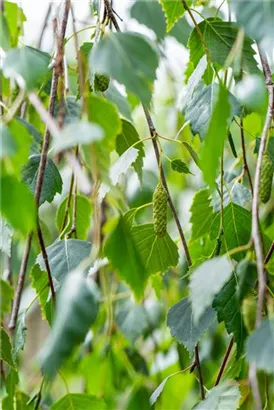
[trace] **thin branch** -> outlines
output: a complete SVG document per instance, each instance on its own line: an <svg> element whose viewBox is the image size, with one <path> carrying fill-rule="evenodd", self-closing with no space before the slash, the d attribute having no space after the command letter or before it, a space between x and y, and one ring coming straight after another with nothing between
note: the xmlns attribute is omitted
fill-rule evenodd
<svg viewBox="0 0 274 410"><path fill-rule="evenodd" d="M44 34L45 31L47 26L49 17L51 13L53 3L51 2L50 1L48 8L43 24L39 38L39 39L37 43L37 48L40 49L41 47L42 41Z"/></svg>
<svg viewBox="0 0 274 410"><path fill-rule="evenodd" d="M274 241L273 241L265 257L264 264L265 266L268 263L274 251Z"/></svg>
<svg viewBox="0 0 274 410"><path fill-rule="evenodd" d="M228 346L224 357L220 368L215 382L214 386L217 386L219 383L223 374L229 357L234 343L234 337L232 337Z"/></svg>
<svg viewBox="0 0 274 410"><path fill-rule="evenodd" d="M196 345L195 348L194 352L195 358L195 366L197 367L198 373L199 382L200 388L200 392L202 400L206 399L205 398L205 392L204 387L202 374L200 362L199 356L198 345Z"/></svg>
<svg viewBox="0 0 274 410"><path fill-rule="evenodd" d="M27 240L20 268L17 287L10 320L9 325L9 329L13 331L16 325L25 278L33 235L33 233L30 233ZM47 160L47 156L50 140L50 133L51 131L47 125L43 141L43 145L41 154L35 191L35 199L38 209L42 186ZM58 68L54 67L53 74L50 97L50 102L48 111L49 117L53 117L55 103L57 95L57 90L59 75ZM64 40L70 6L70 0L66 0L61 26L61 35L62 41ZM34 93L30 93L30 102L37 101Z"/></svg>
<svg viewBox="0 0 274 410"><path fill-rule="evenodd" d="M244 164L243 167L244 170L247 174L248 179L252 195L253 195L253 185L251 176L247 161L245 145L245 140L243 124L243 119L242 118L240 124L241 124L240 128L241 140L242 149L243 159Z"/></svg>

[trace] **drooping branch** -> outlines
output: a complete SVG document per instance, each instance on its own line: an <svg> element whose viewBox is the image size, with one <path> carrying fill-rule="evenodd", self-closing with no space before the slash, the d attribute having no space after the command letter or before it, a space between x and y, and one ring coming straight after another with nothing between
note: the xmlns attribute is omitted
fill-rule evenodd
<svg viewBox="0 0 274 410"><path fill-rule="evenodd" d="M253 185L251 176L247 161L245 144L245 140L243 124L243 120L241 118L241 128L240 126L241 142L242 147L243 161L244 165L243 166L243 171L246 172L248 179L252 196L253 194Z"/></svg>
<svg viewBox="0 0 274 410"><path fill-rule="evenodd" d="M27 240L20 268L17 287L12 309L9 325L9 328L12 332L15 328L17 320L26 273L31 246L33 235L33 233L30 233ZM34 196L38 209L46 165L51 133L48 127L46 127L39 166ZM60 72L59 67L53 67L53 73L50 97L50 101L48 111L50 116L53 116L57 93L58 83ZM62 19L61 23L60 36L63 42L65 35L71 2L70 0L66 0ZM49 278L49 283L51 284L53 278ZM50 275L50 271L48 271L48 275Z"/></svg>

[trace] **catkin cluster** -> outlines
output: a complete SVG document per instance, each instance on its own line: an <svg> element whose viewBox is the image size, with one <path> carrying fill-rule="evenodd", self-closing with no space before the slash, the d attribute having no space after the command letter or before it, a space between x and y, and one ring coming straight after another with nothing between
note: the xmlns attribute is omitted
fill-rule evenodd
<svg viewBox="0 0 274 410"><path fill-rule="evenodd" d="M272 187L273 171L273 166L271 158L270 158L268 153L264 153L263 155L261 173L259 189L259 195L260 199L263 203L267 203L270 198L271 194Z"/></svg>
<svg viewBox="0 0 274 410"><path fill-rule="evenodd" d="M164 236L166 232L167 222L167 195L166 191L161 182L159 182L154 192L153 199L153 218L154 230L157 235L157 236L162 237Z"/></svg>

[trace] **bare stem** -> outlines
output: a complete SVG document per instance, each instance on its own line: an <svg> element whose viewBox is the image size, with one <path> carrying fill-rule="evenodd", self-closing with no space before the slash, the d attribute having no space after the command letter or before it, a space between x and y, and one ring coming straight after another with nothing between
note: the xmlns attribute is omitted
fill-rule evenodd
<svg viewBox="0 0 274 410"><path fill-rule="evenodd" d="M14 330L16 325L25 278L32 241L33 233L30 233L27 239L25 249L20 268L18 282L9 325L9 329L12 331ZM50 131L48 127L47 127L44 135L43 144L39 166L37 180L35 190L35 199L38 209L42 187L43 181L47 160L47 156L50 140ZM59 71L59 67L54 66L50 97L50 102L48 112L51 117L53 116L55 103L57 95L58 80L60 75ZM66 0L63 16L61 24L60 37L64 40L67 24L70 7L70 0Z"/></svg>
<svg viewBox="0 0 274 410"><path fill-rule="evenodd" d="M274 241L273 241L265 257L264 264L266 265L269 261L274 251Z"/></svg>
<svg viewBox="0 0 274 410"><path fill-rule="evenodd" d="M220 368L215 382L214 386L217 386L219 383L223 374L229 357L234 343L234 337L232 337L228 346L224 357Z"/></svg>
<svg viewBox="0 0 274 410"><path fill-rule="evenodd" d="M241 139L242 150L243 158L244 165L243 166L244 172L246 172L248 179L252 195L253 195L253 185L251 176L247 161L245 145L245 141L243 124L243 120L241 118L241 125L240 129Z"/></svg>
<svg viewBox="0 0 274 410"><path fill-rule="evenodd" d="M202 400L206 399L205 398L205 392L204 387L202 374L200 362L199 355L198 345L196 345L195 348L194 352L195 358L195 366L197 367L198 373L199 382L200 388L200 392Z"/></svg>

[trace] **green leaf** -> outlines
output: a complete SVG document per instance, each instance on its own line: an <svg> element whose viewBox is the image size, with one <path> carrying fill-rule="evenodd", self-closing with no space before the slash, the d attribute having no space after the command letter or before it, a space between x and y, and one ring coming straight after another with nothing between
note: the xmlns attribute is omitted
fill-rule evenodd
<svg viewBox="0 0 274 410"><path fill-rule="evenodd" d="M228 380L211 389L208 393L206 399L202 401L198 404L193 407L193 410L222 410L226 409L233 410L238 410L241 395L239 389L238 384L232 380Z"/></svg>
<svg viewBox="0 0 274 410"><path fill-rule="evenodd" d="M71 123L77 122L81 117L81 106L80 101L77 101L75 96L69 96L65 98L64 103L65 116L64 117L64 124L65 126ZM58 117L59 107L59 103L56 103L55 107L54 108L54 115L56 119Z"/></svg>
<svg viewBox="0 0 274 410"><path fill-rule="evenodd" d="M74 393L69 393L60 399L51 406L49 410L85 410L89 409L100 410L107 410L106 404L105 404L104 400L91 395L86 394Z"/></svg>
<svg viewBox="0 0 274 410"><path fill-rule="evenodd" d="M184 141L182 141L183 146L185 147L198 167L200 167L199 162L200 164L200 160L198 154L196 152L191 146L188 142Z"/></svg>
<svg viewBox="0 0 274 410"><path fill-rule="evenodd" d="M5 124L1 124L1 136L2 138L0 150L0 158L3 158L11 156L17 152L18 146L16 141L13 136L12 132L10 130Z"/></svg>
<svg viewBox="0 0 274 410"><path fill-rule="evenodd" d="M123 153L113 165L111 168L109 173L110 179L113 185L115 185L118 183L121 176L126 174L130 167L136 160L138 156L138 150L132 147L130 147Z"/></svg>
<svg viewBox="0 0 274 410"><path fill-rule="evenodd" d="M41 133L34 127L34 125L28 122L24 119L19 117L16 117L17 122L18 122L25 127L25 128L28 132L33 138L33 140L30 148L30 152L32 155L41 153L40 152L43 138Z"/></svg>
<svg viewBox="0 0 274 410"><path fill-rule="evenodd" d="M240 1L236 0L232 0L231 4L235 12L238 23L244 26L245 32L255 40L263 44L262 45L273 49L273 42L274 20L274 5L272 0L266 0L262 1L258 0L244 0Z"/></svg>
<svg viewBox="0 0 274 410"><path fill-rule="evenodd" d="M185 110L185 116L186 120L190 121L191 129L194 137L197 133L202 141L207 134L211 118L215 108L217 108L216 104L216 100L218 99L220 89L218 84L216 84L205 86L200 82L195 89L192 97L187 103ZM238 102L234 96L230 93L228 93L229 97L228 96L231 109L229 117L226 124L227 128L235 115L240 115L240 106Z"/></svg>
<svg viewBox="0 0 274 410"><path fill-rule="evenodd" d="M40 354L40 361L43 372L48 379L52 379L64 361L72 352L75 347L84 341L86 335L90 327L96 318L98 310L97 301L92 286L84 276L83 272L75 270L70 273L65 279L57 299L56 312L53 325L52 330Z"/></svg>
<svg viewBox="0 0 274 410"><path fill-rule="evenodd" d="M112 266L117 269L120 277L129 285L137 299L141 298L145 289L149 274L138 250L137 249L131 229L131 225L128 221L129 212L119 219L116 227L107 240L104 249L105 254L111 262ZM123 252L121 252L121 244L123 244Z"/></svg>
<svg viewBox="0 0 274 410"><path fill-rule="evenodd" d="M139 177L140 181L142 179L142 175L143 159L145 155L144 149L144 145L141 141L138 145L136 142L140 141L139 136L134 126L128 121L122 119L122 132L117 136L116 141L116 149L117 153L121 156L124 152L134 144L136 144L134 148L138 150L138 156L133 165L134 168Z"/></svg>
<svg viewBox="0 0 274 410"><path fill-rule="evenodd" d="M112 33L104 37L93 49L91 53L90 66L93 73L98 72L107 74L112 77L120 83L125 85L128 89L139 97L141 101L148 105L151 99L151 87L156 77L156 72L159 56L153 45L143 36L139 34L127 32L128 33Z"/></svg>
<svg viewBox="0 0 274 410"><path fill-rule="evenodd" d="M218 173L219 163L219 158L221 157L223 150L224 142L227 136L228 120L229 122L231 108L228 100L229 96L228 92L222 85L219 89L218 99L213 110L209 125L205 138L200 160L200 165L203 172L204 180L210 187L214 187L216 177Z"/></svg>
<svg viewBox="0 0 274 410"><path fill-rule="evenodd" d="M76 269L80 263L90 255L91 248L91 244L89 242L80 240L72 239L66 239L64 240L59 240L50 246L46 248L47 253L50 267L52 275L58 282L62 283L67 275L72 271ZM46 271L46 269L42 255L40 254L37 258L37 262L40 266L41 270Z"/></svg>
<svg viewBox="0 0 274 410"><path fill-rule="evenodd" d="M254 288L254 284L256 279L256 265L252 262L248 260L243 260L238 265L235 274L230 280L222 289L215 298L212 305L216 310L219 323L220 322L224 321L228 334L233 334L237 347L237 358L239 358L242 353L247 333L241 312L241 308L242 302L249 290Z"/></svg>
<svg viewBox="0 0 274 410"><path fill-rule="evenodd" d="M82 120L80 121L72 121L61 130L58 136L54 136L54 155L62 151L75 146L76 145L83 145L93 143L93 142L102 140L104 135L103 130L99 125Z"/></svg>
<svg viewBox="0 0 274 410"><path fill-rule="evenodd" d="M24 184L20 182L13 176L5 175L1 175L1 213L13 227L14 229L19 231L22 235L26 235L35 228L36 216L36 212L35 205L33 197L28 188ZM20 212L18 212L18 207L20 204Z"/></svg>
<svg viewBox="0 0 274 410"><path fill-rule="evenodd" d="M87 239L87 234L91 224L91 218L92 208L90 200L86 197L78 194L76 198L76 230L77 238L83 240ZM56 225L60 233L62 232L64 220L67 203L69 196L66 196L60 204L57 210L56 217ZM72 226L73 212L73 197L71 199L68 211L68 219L66 219L65 228L63 231L63 236L70 230Z"/></svg>
<svg viewBox="0 0 274 410"><path fill-rule="evenodd" d="M157 0L138 0L132 5L130 12L131 17L137 20L139 23L144 25L153 30L156 35L159 39L164 39L166 32L166 28L165 17L161 7Z"/></svg>
<svg viewBox="0 0 274 410"><path fill-rule="evenodd" d="M231 202L230 204L225 207L223 213L223 225L224 233L222 237L222 243L221 252L223 253L242 245L246 245L249 241L251 234L251 221L252 219L251 212L240 206ZM220 213L218 213L214 219L211 226L210 236L212 239L217 238L219 230L220 224ZM240 252L232 256L234 259L239 260L243 258L245 253Z"/></svg>
<svg viewBox="0 0 274 410"><path fill-rule="evenodd" d="M46 163L42 186L42 189L39 203L40 205L47 201L48 203L52 202L57 192L61 195L63 182L57 167L54 163L51 158L48 157ZM34 195L36 186L39 166L40 165L41 155L33 155L29 158L29 162L22 168L22 180L29 188Z"/></svg>
<svg viewBox="0 0 274 410"><path fill-rule="evenodd" d="M203 263L191 274L190 283L190 298L193 312L194 322L198 322L205 311L212 303L216 294L218 294L224 285L231 277L233 269L231 262L225 255L220 257L216 257Z"/></svg>
<svg viewBox="0 0 274 410"><path fill-rule="evenodd" d="M8 24L5 16L2 11L0 17L0 33L1 31L0 45L3 50L8 50L10 47L10 37Z"/></svg>
<svg viewBox="0 0 274 410"><path fill-rule="evenodd" d="M25 317L26 313L27 312L23 311L18 316L15 329L13 343L13 357L15 361L17 357L20 350L23 350L26 342L27 330L27 328L25 322Z"/></svg>
<svg viewBox="0 0 274 410"><path fill-rule="evenodd" d="M190 170L189 169L187 164L185 163L180 159L176 159L171 161L171 167L173 171L180 173L191 174Z"/></svg>
<svg viewBox="0 0 274 410"><path fill-rule="evenodd" d="M50 296L51 296L47 272L41 270L38 264L35 264L31 271L31 278L32 286L35 290L37 295L39 295L39 301L41 309L43 319L47 319L50 324L52 323L54 307L53 302ZM57 283L56 280L54 286L56 291Z"/></svg>
<svg viewBox="0 0 274 410"><path fill-rule="evenodd" d="M236 181L237 182L227 183L225 184L223 192L223 206L226 207L231 202L238 205L243 206L247 203L245 202L251 202L252 198L252 196L250 190L248 189L242 184ZM219 212L221 208L221 204L220 197L219 193L216 191L213 193L212 204L215 212Z"/></svg>
<svg viewBox="0 0 274 410"><path fill-rule="evenodd" d="M10 368L5 384L6 390L8 395L2 400L2 410L14 410L14 401L16 393L16 386L19 382L18 371L14 368Z"/></svg>
<svg viewBox="0 0 274 410"><path fill-rule="evenodd" d="M8 335L3 328L2 326L1 329L1 340L0 338L1 344L0 342L1 354L0 359L4 361L10 365L11 367L16 368L16 364L14 362L12 354L12 347L9 336Z"/></svg>
<svg viewBox="0 0 274 410"><path fill-rule="evenodd" d="M156 389L150 397L150 405L153 406L161 394L166 384L166 382L174 375L170 375L165 378Z"/></svg>
<svg viewBox="0 0 274 410"><path fill-rule="evenodd" d="M191 240L194 240L203 236L209 232L214 216L213 209L210 203L210 198L209 200L210 193L209 189L205 188L197 192L194 197L190 211L192 214L190 220L192 224L192 229Z"/></svg>
<svg viewBox="0 0 274 410"><path fill-rule="evenodd" d="M5 280L1 278L0 292L1 292L0 310L2 317L5 313L9 313L10 312L11 304L14 292L14 291L11 285Z"/></svg>
<svg viewBox="0 0 274 410"><path fill-rule="evenodd" d="M199 29L203 36L211 61L219 66L224 67L228 57L233 47L239 32L239 28L236 23L232 22L223 21L217 18L209 18L198 24ZM245 36L242 51L241 67L245 72L254 73L259 73L257 63L254 57L255 53L254 49L252 47L253 42L249 37ZM191 34L188 42L188 46L190 50L190 59L195 69L201 58L206 54L198 32L196 28L194 28Z"/></svg>
<svg viewBox="0 0 274 410"><path fill-rule="evenodd" d="M19 36L22 34L23 24L26 20L26 18L22 8L18 5L14 3L7 1L5 3L4 11L4 15L6 19L7 23L10 40L10 47L16 47L18 42Z"/></svg>
<svg viewBox="0 0 274 410"><path fill-rule="evenodd" d="M216 320L216 314L214 310L210 307L204 312L200 319L198 323L194 323L192 310L191 303L188 297L186 297L171 307L168 312L167 317L167 325L170 329L171 335L177 339L181 344L182 342L192 355L195 346L198 342L203 334Z"/></svg>
<svg viewBox="0 0 274 410"><path fill-rule="evenodd" d="M168 270L169 267L173 267L177 266L179 259L178 247L172 240L167 232L163 237L157 236L154 230L153 224L145 224L141 225L137 225L132 228L132 233L135 244L138 251L141 256L144 265L149 274L154 274L159 272L164 273Z"/></svg>
<svg viewBox="0 0 274 410"><path fill-rule="evenodd" d="M119 117L118 111L116 106L105 99L94 95L91 95L88 100L88 110L89 120L102 128L104 132L104 140L108 145L110 150L114 149L115 145L115 138L121 131L122 126L121 121Z"/></svg>
<svg viewBox="0 0 274 410"><path fill-rule="evenodd" d="M274 318L265 318L262 322L260 327L251 333L247 340L246 349L247 359L250 363L254 363L257 369L265 371L266 373L273 374L274 372L274 364L273 360L274 354Z"/></svg>
<svg viewBox="0 0 274 410"><path fill-rule="evenodd" d="M20 82L19 86L30 90L40 84L49 71L48 68L50 60L50 55L37 49L27 46L25 47L12 49L8 51L4 60L3 65L3 72L5 77L16 80Z"/></svg>
<svg viewBox="0 0 274 410"><path fill-rule="evenodd" d="M108 88L104 93L105 98L111 102L116 105L121 115L126 119L130 121L132 120L131 111L131 109L127 99L124 95L122 95L118 89L114 84L110 83Z"/></svg>
<svg viewBox="0 0 274 410"><path fill-rule="evenodd" d="M160 0L160 4L161 4L166 16L167 30L168 31L170 31L173 27L176 22L182 17L185 11L185 9L181 0Z"/></svg>

